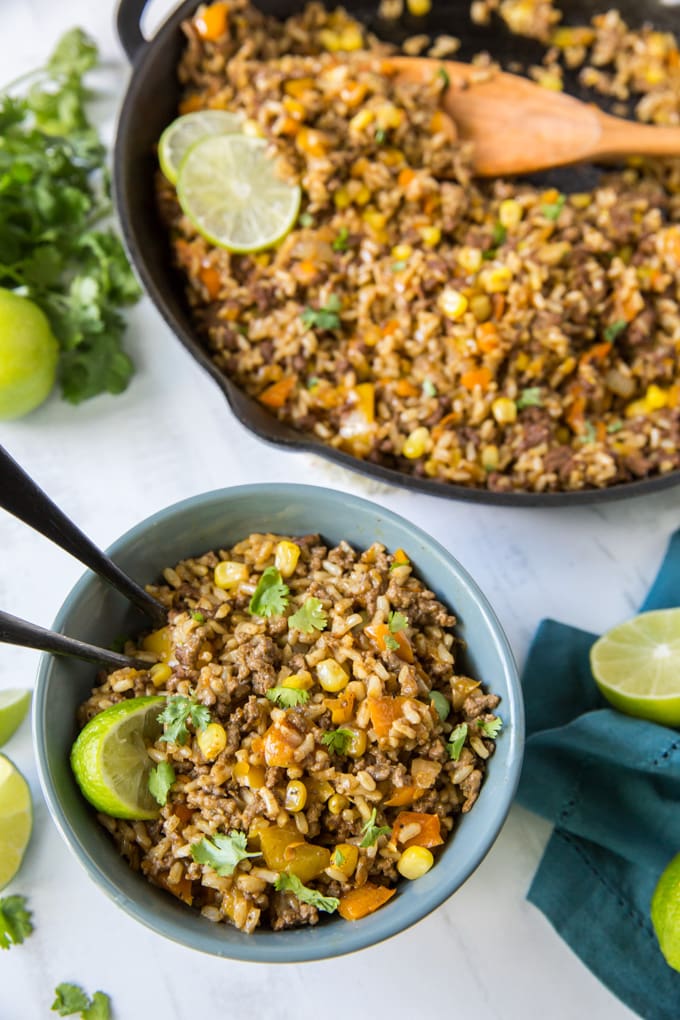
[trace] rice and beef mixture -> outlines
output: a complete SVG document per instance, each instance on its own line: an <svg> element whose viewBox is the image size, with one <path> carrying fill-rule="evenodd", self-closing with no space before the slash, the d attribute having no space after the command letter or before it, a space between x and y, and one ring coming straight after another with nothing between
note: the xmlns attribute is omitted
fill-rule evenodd
<svg viewBox="0 0 680 1020"><path fill-rule="evenodd" d="M298 222L275 250L238 256L208 244L183 216L173 187L158 174L158 197L177 263L185 273L198 330L218 367L280 419L360 458L432 479L501 491L548 491L606 487L680 468L680 387L677 368L680 339L680 161L650 161L603 174L591 191L567 194L520 180L474 181L466 148L450 141L438 103L447 75L414 86L396 83L385 63L387 49L340 9L329 13L316 3L281 23L235 0L228 4L224 30L215 40L202 37L199 18L184 23L187 45L178 70L185 94L179 112L215 107L238 111L270 144L284 172L301 184L303 196ZM592 57L581 78L600 92L628 98L644 92L637 111L642 118L671 123L680 119L680 59L674 37L646 31L632 34L614 12L585 30L554 27L559 15L543 2L499 5L511 25L514 8L532 16L514 27L550 41L545 64L530 71L549 88L561 88L561 68ZM413 53L431 42L423 35L405 47ZM476 18L488 17L494 4L477 5ZM479 65L494 73L488 55Z"/></svg>
<svg viewBox="0 0 680 1020"><path fill-rule="evenodd" d="M81 725L120 700L155 694L167 696L158 738L147 750L155 763L172 766L171 784L156 821L130 822L99 816L130 865L213 921L228 921L249 933L261 924L276 929L317 923L320 909L354 920L376 909L393 895L399 877L416 878L432 865L431 853L451 835L461 814L470 810L477 799L502 724L495 711L500 699L457 671L455 617L416 577L404 550L390 554L378 543L359 553L344 542L329 550L317 534L294 538L255 534L231 548L184 561L163 573L166 584L148 589L168 608L168 625L125 650L157 661L147 671L124 668L107 675L80 709ZM183 732L175 723L180 712L186 721Z"/></svg>

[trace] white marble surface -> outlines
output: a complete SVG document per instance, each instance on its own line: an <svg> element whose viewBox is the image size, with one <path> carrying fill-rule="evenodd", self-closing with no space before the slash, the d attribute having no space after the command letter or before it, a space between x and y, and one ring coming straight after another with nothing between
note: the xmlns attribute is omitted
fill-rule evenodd
<svg viewBox="0 0 680 1020"><path fill-rule="evenodd" d="M585 1016L602 1020L624 1020L632 1015L587 971L524 897L548 834L548 825L516 806L489 857L456 896L412 930L376 948L326 963L269 968L208 958L160 939L124 915L87 879L52 825L39 789L28 724L4 748L30 780L35 802L35 831L21 874L7 891L28 894L34 914L36 933L22 946L0 954L0 1020L41 1020L48 1017L55 985L67 979L112 995L116 1020L161 1016L170 1020L252 1020L265 1014L275 1020L352 1017L356 1020L463 1014L482 1020L518 1020L539 1015L561 1020ZM260 444L232 419L218 390L173 337L147 299L131 311L128 343L138 371L128 391L118 398L101 397L76 409L54 398L24 421L0 425L0 440L95 541L105 546L135 522L174 500L214 487L265 480L315 482L366 495L366 483L306 455L283 453ZM473 507L383 488L372 497L431 532L463 562L493 602L521 664L533 629L546 614L591 630L604 629L634 613L660 561L669 534L680 522L680 489L602 508L545 512ZM117 63L110 71L107 130L127 72L113 34L111 0L2 0L0 7L0 66L6 80L39 62L62 30L78 23L95 35L106 58ZM0 517L0 607L47 626L82 569L77 563L12 518ZM0 646L0 687L33 685L38 653ZM151 4L150 24L171 7L168 0Z"/></svg>

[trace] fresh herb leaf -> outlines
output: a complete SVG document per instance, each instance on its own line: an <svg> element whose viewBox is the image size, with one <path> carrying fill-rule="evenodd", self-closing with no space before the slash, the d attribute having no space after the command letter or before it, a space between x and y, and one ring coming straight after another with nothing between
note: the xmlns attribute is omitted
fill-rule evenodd
<svg viewBox="0 0 680 1020"><path fill-rule="evenodd" d="M466 723L461 723L454 728L450 735L446 748L450 758L454 761L458 761L468 733L468 727Z"/></svg>
<svg viewBox="0 0 680 1020"><path fill-rule="evenodd" d="M328 331L339 329L341 322L338 312L341 310L342 304L341 300L337 295L331 294L328 299L326 305L316 309L307 306L303 311L301 315L301 319L306 326Z"/></svg>
<svg viewBox="0 0 680 1020"><path fill-rule="evenodd" d="M552 221L556 221L565 205L566 201L566 195L559 195L557 199L554 203L548 203L541 206L541 211L544 217Z"/></svg>
<svg viewBox="0 0 680 1020"><path fill-rule="evenodd" d="M0 899L0 949L9 949L12 945L19 945L32 933L33 929L31 918L31 913L26 907L26 897L19 895L12 895Z"/></svg>
<svg viewBox="0 0 680 1020"><path fill-rule="evenodd" d="M166 805L169 791L173 784L176 778L173 766L167 761L162 761L154 768L149 772L148 788L155 800L162 806Z"/></svg>
<svg viewBox="0 0 680 1020"><path fill-rule="evenodd" d="M211 839L205 837L190 846L193 859L198 863L206 864L213 868L219 876L226 877L233 875L235 869L240 862L248 858L261 856L261 852L247 852L247 834L233 829L228 835L218 833Z"/></svg>
<svg viewBox="0 0 680 1020"><path fill-rule="evenodd" d="M451 704L447 698L440 692L435 690L430 692L429 695L430 700L441 721L445 721L451 710Z"/></svg>
<svg viewBox="0 0 680 1020"><path fill-rule="evenodd" d="M626 330L628 324L626 320L616 320L607 326L603 332L603 335L606 341L610 342L614 342L622 332Z"/></svg>
<svg viewBox="0 0 680 1020"><path fill-rule="evenodd" d="M402 259L403 260L398 260L392 263L391 268L392 272L400 272L404 270L407 266L408 262Z"/></svg>
<svg viewBox="0 0 680 1020"><path fill-rule="evenodd" d="M400 647L399 642L392 634L387 634L384 639L385 647L393 651L397 651Z"/></svg>
<svg viewBox="0 0 680 1020"><path fill-rule="evenodd" d="M408 619L401 612L395 611L389 613L388 618L388 625L390 633L396 633L405 629L408 625Z"/></svg>
<svg viewBox="0 0 680 1020"><path fill-rule="evenodd" d="M378 145L384 144L386 137L386 131L380 128L375 131L375 140Z"/></svg>
<svg viewBox="0 0 680 1020"><path fill-rule="evenodd" d="M346 754L347 748L353 736L352 732L347 729L339 728L333 731L326 731L321 738L322 743L327 747L331 753L342 755Z"/></svg>
<svg viewBox="0 0 680 1020"><path fill-rule="evenodd" d="M377 826L376 822L377 814L377 809L373 808L371 815L362 828L363 839L359 845L363 848L373 846L381 835L391 835L391 828L388 826Z"/></svg>
<svg viewBox="0 0 680 1020"><path fill-rule="evenodd" d="M492 233L492 244L496 247L504 243L507 237L507 229L501 222L495 222Z"/></svg>
<svg viewBox="0 0 680 1020"><path fill-rule="evenodd" d="M276 686L269 689L266 693L266 698L282 708L293 708L305 704L309 701L310 697L308 691L280 686Z"/></svg>
<svg viewBox="0 0 680 1020"><path fill-rule="evenodd" d="M597 435L594 425L588 419L584 423L582 434L578 437L578 441L583 444L590 444L596 441Z"/></svg>
<svg viewBox="0 0 680 1020"><path fill-rule="evenodd" d="M110 1020L111 1016L110 1000L109 996L100 991L96 991L93 996L90 1005L82 1015L82 1020Z"/></svg>
<svg viewBox="0 0 680 1020"><path fill-rule="evenodd" d="M111 1020L111 1006L109 996L100 991L95 992L91 999L79 986L69 983L61 983L55 990L55 1001L51 1007L52 1011L57 1011L61 1017L79 1014L82 1020Z"/></svg>
<svg viewBox="0 0 680 1020"><path fill-rule="evenodd" d="M541 396L541 391L540 387L530 387L524 389L517 400L516 405L519 410L533 406L539 407L543 406Z"/></svg>
<svg viewBox="0 0 680 1020"><path fill-rule="evenodd" d="M252 615L256 615L268 618L274 615L281 615L288 604L289 587L283 583L282 577L277 567L267 567L263 573L257 585L249 604L249 611Z"/></svg>
<svg viewBox="0 0 680 1020"><path fill-rule="evenodd" d="M332 856L332 861L334 866L338 866L344 864L346 860L345 856L339 848L336 848Z"/></svg>
<svg viewBox="0 0 680 1020"><path fill-rule="evenodd" d="M607 434L613 434L619 432L623 427L624 423L620 420L616 420L607 426Z"/></svg>
<svg viewBox="0 0 680 1020"><path fill-rule="evenodd" d="M205 623L206 618L202 612L198 611L192 611L191 616L193 620L199 623Z"/></svg>
<svg viewBox="0 0 680 1020"><path fill-rule="evenodd" d="M165 725L165 732L159 739L163 741L184 744L189 740L189 732L186 724L190 721L198 732L204 730L210 722L210 712L208 708L192 699L181 695L173 695L168 698L165 708L156 718Z"/></svg>
<svg viewBox="0 0 680 1020"><path fill-rule="evenodd" d="M320 600L315 597L308 597L297 612L288 617L288 621L289 625L302 632L307 634L311 633L315 630L321 631L325 629L327 625L327 615Z"/></svg>
<svg viewBox="0 0 680 1020"><path fill-rule="evenodd" d="M318 386L319 382L319 378L315 376L310 376L307 380L306 385L307 389L312 389L317 386Z"/></svg>
<svg viewBox="0 0 680 1020"><path fill-rule="evenodd" d="M441 78L446 89L450 86L450 77L445 67L440 67L437 72L437 76Z"/></svg>
<svg viewBox="0 0 680 1020"><path fill-rule="evenodd" d="M299 901L311 905L324 912L331 913L335 912L339 905L339 898L325 896L319 892L304 885L296 875L281 872L275 882L275 890L280 891L288 891L293 893Z"/></svg>
<svg viewBox="0 0 680 1020"><path fill-rule="evenodd" d="M87 71L95 66L98 60L98 51L96 43L80 28L76 27L68 31L60 38L47 63L47 69L54 74L81 77Z"/></svg>
<svg viewBox="0 0 680 1020"><path fill-rule="evenodd" d="M337 252L343 252L347 251L349 246L348 243L349 232L347 227L342 226L339 230L338 234L332 243L333 250Z"/></svg>
<svg viewBox="0 0 680 1020"><path fill-rule="evenodd" d="M490 739L495 739L499 734L503 726L503 722L500 717L496 717L489 720L478 720L478 727L484 736Z"/></svg>
<svg viewBox="0 0 680 1020"><path fill-rule="evenodd" d="M437 389L430 379L425 379L422 384L422 392L423 396L428 398L432 398L437 396Z"/></svg>
<svg viewBox="0 0 680 1020"><path fill-rule="evenodd" d="M314 226L314 217L308 212L303 212L299 218L299 222L302 227L306 228L310 228Z"/></svg>

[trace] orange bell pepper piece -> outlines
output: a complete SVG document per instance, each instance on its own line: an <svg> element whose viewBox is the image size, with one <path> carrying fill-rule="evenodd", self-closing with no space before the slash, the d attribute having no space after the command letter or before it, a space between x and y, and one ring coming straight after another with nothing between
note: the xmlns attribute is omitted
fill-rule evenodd
<svg viewBox="0 0 680 1020"><path fill-rule="evenodd" d="M264 735L264 757L267 765L273 767L280 767L287 768L294 764L294 753L295 749L286 739L279 727L271 725Z"/></svg>
<svg viewBox="0 0 680 1020"><path fill-rule="evenodd" d="M341 897L339 901L338 912L345 920L352 921L358 920L377 910L383 905L395 894L396 890L381 886L376 886L370 883L366 883L362 887L352 890Z"/></svg>
<svg viewBox="0 0 680 1020"><path fill-rule="evenodd" d="M387 696L379 698L372 698L368 700L371 723L379 739L383 739L388 736L393 722L401 717L404 698Z"/></svg>
<svg viewBox="0 0 680 1020"><path fill-rule="evenodd" d="M194 25L201 39L205 41L213 41L224 35L227 29L227 18L229 7L228 3L220 1L207 7L194 18Z"/></svg>
<svg viewBox="0 0 680 1020"><path fill-rule="evenodd" d="M338 725L349 722L352 717L355 700L355 696L353 692L346 692L336 699L331 699L327 698L323 700L324 707L330 711L333 724Z"/></svg>
<svg viewBox="0 0 680 1020"><path fill-rule="evenodd" d="M579 364L584 365L592 361L603 361L610 351L612 347L612 343L608 341L605 341L594 345L580 357Z"/></svg>
<svg viewBox="0 0 680 1020"><path fill-rule="evenodd" d="M386 806L404 807L409 806L417 799L422 796L424 790L412 785L396 788L388 800L384 802Z"/></svg>
<svg viewBox="0 0 680 1020"><path fill-rule="evenodd" d="M367 626L364 631L374 642L381 651L386 651L388 647L387 640L388 636L395 640L398 644L398 648L394 649L398 657L411 664L414 660L413 650L410 643L403 631L391 632L388 624L382 623L380 624Z"/></svg>
<svg viewBox="0 0 680 1020"><path fill-rule="evenodd" d="M439 845L444 842L440 832L440 820L438 815L425 813L411 812L400 812L395 821L391 836L391 842L397 845L402 828L416 824L420 825L420 832L403 842L403 847L418 846L429 848Z"/></svg>
<svg viewBox="0 0 680 1020"><path fill-rule="evenodd" d="M485 366L465 372L461 375L461 384L467 389L471 390L478 386L483 389L486 389L491 381L491 371Z"/></svg>
<svg viewBox="0 0 680 1020"><path fill-rule="evenodd" d="M181 101L178 108L178 112L183 115L203 109L204 101L200 95L195 93L189 95Z"/></svg>
<svg viewBox="0 0 680 1020"><path fill-rule="evenodd" d="M261 403L273 409L278 409L282 407L295 387L296 383L296 377L292 376L288 376L283 378L266 388L257 398Z"/></svg>
<svg viewBox="0 0 680 1020"><path fill-rule="evenodd" d="M210 300L215 300L219 293L221 285L221 280L219 272L213 266L203 266L199 271L199 277L208 294Z"/></svg>

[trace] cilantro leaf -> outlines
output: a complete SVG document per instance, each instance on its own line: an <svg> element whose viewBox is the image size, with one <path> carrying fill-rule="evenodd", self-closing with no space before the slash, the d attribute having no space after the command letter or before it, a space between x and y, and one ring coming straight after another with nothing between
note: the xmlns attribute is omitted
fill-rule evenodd
<svg viewBox="0 0 680 1020"><path fill-rule="evenodd" d="M315 309L308 306L304 309L301 315L301 319L306 326L328 331L337 329L341 326L341 321L338 313L342 307L341 299L336 294L331 294L328 299L326 305Z"/></svg>
<svg viewBox="0 0 680 1020"><path fill-rule="evenodd" d="M441 78L446 89L450 86L450 77L445 67L441 66L437 72L437 76Z"/></svg>
<svg viewBox="0 0 680 1020"><path fill-rule="evenodd" d="M347 748L354 734L350 730L341 728L331 731L326 731L321 738L322 743L328 748L330 752L340 755L346 754Z"/></svg>
<svg viewBox="0 0 680 1020"><path fill-rule="evenodd" d="M585 420L583 428L583 433L578 438L578 442L585 444L590 444L596 441L597 435L597 431L591 421Z"/></svg>
<svg viewBox="0 0 680 1020"><path fill-rule="evenodd" d="M306 634L312 633L315 630L321 631L325 629L327 625L327 616L322 604L318 598L312 596L306 599L303 604L297 612L288 617L288 621L289 625Z"/></svg>
<svg viewBox="0 0 680 1020"><path fill-rule="evenodd" d="M391 267L391 271L396 273L402 271L406 268L408 263L407 260L401 259L403 260L398 260L392 263Z"/></svg>
<svg viewBox="0 0 680 1020"><path fill-rule="evenodd" d="M339 848L336 848L332 856L332 862L334 866L338 866L344 864L346 860L345 856Z"/></svg>
<svg viewBox="0 0 680 1020"><path fill-rule="evenodd" d="M385 647L393 651L397 651L400 647L399 642L392 634L387 634L384 638Z"/></svg>
<svg viewBox="0 0 680 1020"><path fill-rule="evenodd" d="M276 567L268 567L264 571L249 603L249 611L252 615L256 615L268 618L273 615L281 615L288 603L289 588L283 582L282 576Z"/></svg>
<svg viewBox="0 0 680 1020"><path fill-rule="evenodd" d="M309 693L304 690L300 690L283 686L276 686L269 689L266 693L266 698L282 708L293 708L299 705L305 704L309 701L310 697Z"/></svg>
<svg viewBox="0 0 680 1020"><path fill-rule="evenodd" d="M451 710L451 703L440 691L434 690L429 693L429 698L441 721L445 721Z"/></svg>
<svg viewBox="0 0 680 1020"><path fill-rule="evenodd" d="M60 38L47 63L47 69L54 74L73 75L79 77L96 65L98 58L98 51L96 43L80 28L76 27L68 31Z"/></svg>
<svg viewBox="0 0 680 1020"><path fill-rule="evenodd" d="M374 134L375 141L378 145L382 145L386 139L386 130L380 128L375 131L375 136Z"/></svg>
<svg viewBox="0 0 680 1020"><path fill-rule="evenodd" d="M109 996L100 991L96 991L93 996L90 1005L83 1014L83 1020L110 1020L111 1016L110 1001Z"/></svg>
<svg viewBox="0 0 680 1020"><path fill-rule="evenodd" d="M307 228L314 226L314 217L308 212L303 212L299 218L299 222L302 227Z"/></svg>
<svg viewBox="0 0 680 1020"><path fill-rule="evenodd" d="M621 333L625 331L628 325L627 320L616 320L608 325L604 330L603 335L606 341L610 342L614 342Z"/></svg>
<svg viewBox="0 0 680 1020"><path fill-rule="evenodd" d="M166 805L168 794L175 780L176 776L173 766L167 761L162 761L154 768L149 772L148 788L155 800L162 806Z"/></svg>
<svg viewBox="0 0 680 1020"><path fill-rule="evenodd" d="M332 243L332 249L336 252L343 252L347 251L349 246L348 243L349 232L347 226L342 226L339 230L338 234Z"/></svg>
<svg viewBox="0 0 680 1020"><path fill-rule="evenodd" d="M371 815L362 828L363 839L359 845L363 848L373 846L381 835L390 835L391 831L391 827L387 826L376 826L377 809L373 808Z"/></svg>
<svg viewBox="0 0 680 1020"><path fill-rule="evenodd" d="M541 391L540 387L528 387L523 390L517 400L516 405L519 410L533 406L540 407L542 406Z"/></svg>
<svg viewBox="0 0 680 1020"><path fill-rule="evenodd" d="M222 877L230 877L239 863L246 858L262 856L260 852L247 852L247 834L233 829L228 835L218 833L211 839L205 837L190 846L190 850L193 858L196 862L209 865Z"/></svg>
<svg viewBox="0 0 680 1020"><path fill-rule="evenodd" d="M490 739L495 739L501 731L503 726L503 720L499 717L488 720L478 720L478 727L481 731L483 735Z"/></svg>
<svg viewBox="0 0 680 1020"><path fill-rule="evenodd" d="M558 218L566 202L566 195L560 194L554 203L547 203L541 206L541 211L544 217L552 221L556 221Z"/></svg>
<svg viewBox="0 0 680 1020"><path fill-rule="evenodd" d="M437 396L437 389L430 379L425 379L422 384L422 395L428 398L432 398Z"/></svg>
<svg viewBox="0 0 680 1020"><path fill-rule="evenodd" d="M202 612L198 611L192 611L191 616L193 620L199 623L205 623L206 618Z"/></svg>
<svg viewBox="0 0 680 1020"><path fill-rule="evenodd" d="M468 733L468 727L466 723L461 723L454 728L450 735L446 748L450 758L454 761L458 761Z"/></svg>
<svg viewBox="0 0 680 1020"><path fill-rule="evenodd" d="M324 896L323 894L304 885L296 875L281 872L275 882L275 890L280 891L291 891L299 901L311 905L324 912L331 913L335 912L339 905L339 900L335 897Z"/></svg>
<svg viewBox="0 0 680 1020"><path fill-rule="evenodd" d="M208 708L192 699L181 695L173 695L168 698L165 708L157 717L159 721L165 724L165 732L159 739L163 741L185 744L189 738L189 733L186 725L189 720L197 731L202 731L207 727L210 721L210 712Z"/></svg>
<svg viewBox="0 0 680 1020"><path fill-rule="evenodd" d="M624 422L620 420L616 420L608 425L606 430L608 434L613 434L619 432L623 427Z"/></svg>
<svg viewBox="0 0 680 1020"><path fill-rule="evenodd" d="M26 907L26 897L18 895L0 898L0 949L9 949L12 944L17 945L22 943L33 932L33 926L31 920L31 913Z"/></svg>
<svg viewBox="0 0 680 1020"><path fill-rule="evenodd" d="M55 990L55 1000L50 1010L58 1012L60 1016L71 1016L78 1013L82 1020L111 1020L110 997L101 991L95 992L91 999L79 986L69 983L61 983Z"/></svg>
<svg viewBox="0 0 680 1020"><path fill-rule="evenodd" d="M393 611L389 613L388 620L388 625L390 633L396 633L405 629L408 625L408 619L401 613L397 611Z"/></svg>

